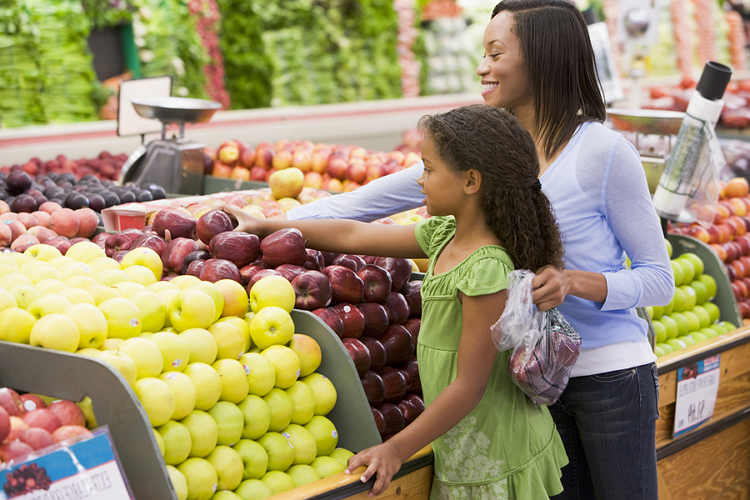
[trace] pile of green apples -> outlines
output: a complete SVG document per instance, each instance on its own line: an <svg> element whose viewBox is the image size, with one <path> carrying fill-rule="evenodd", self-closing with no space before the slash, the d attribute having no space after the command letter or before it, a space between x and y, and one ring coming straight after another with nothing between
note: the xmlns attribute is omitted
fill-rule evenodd
<svg viewBox="0 0 750 500"><path fill-rule="evenodd" d="M276 275L255 282L249 293L237 281L227 279L212 283L187 275L160 282L163 262L154 250L137 247L118 263L93 242L80 242L70 247L65 256L49 245L34 245L22 253L0 254L0 340L22 343L94 357L109 364L120 373L136 394L149 420L179 500L212 498L220 491L222 498L260 499L343 471L352 452L338 447L337 429L326 416L336 404L337 392L330 380L316 371L323 357L318 343L309 336L297 334L290 314L297 298L289 281Z"/></svg>
<svg viewBox="0 0 750 500"><path fill-rule="evenodd" d="M670 260L675 281L675 294L667 306L650 306L646 308L652 323L655 335L655 344L654 351L657 356L662 356L685 348L735 329L734 325L725 321L720 321L720 311L717 305L710 301L716 296L716 281L712 276L703 273L705 264L696 254L688 252ZM667 240L668 253L672 258L672 248Z"/></svg>

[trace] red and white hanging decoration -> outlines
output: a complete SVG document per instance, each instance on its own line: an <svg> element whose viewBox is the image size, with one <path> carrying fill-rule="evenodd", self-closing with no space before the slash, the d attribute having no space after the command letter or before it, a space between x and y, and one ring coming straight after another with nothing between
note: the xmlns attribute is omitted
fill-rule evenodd
<svg viewBox="0 0 750 500"><path fill-rule="evenodd" d="M225 73L222 53L220 49L218 33L220 26L220 13L216 0L189 0L188 5L189 11L195 20L196 30L200 37L210 59L209 63L203 68L206 76L206 91L211 99L222 104L223 109L228 109L231 103L229 94L226 90L224 82Z"/></svg>
<svg viewBox="0 0 750 500"><path fill-rule="evenodd" d="M742 71L746 69L746 62L745 47L746 39L744 30L743 19L737 11L731 10L726 12L725 16L728 26L728 34L729 50L732 66L734 71Z"/></svg>
<svg viewBox="0 0 750 500"><path fill-rule="evenodd" d="M402 73L401 82L403 97L415 97L420 95L420 62L416 60L412 47L416 39L418 32L415 26L415 0L394 0L394 8L398 17L398 33L397 46L398 58Z"/></svg>

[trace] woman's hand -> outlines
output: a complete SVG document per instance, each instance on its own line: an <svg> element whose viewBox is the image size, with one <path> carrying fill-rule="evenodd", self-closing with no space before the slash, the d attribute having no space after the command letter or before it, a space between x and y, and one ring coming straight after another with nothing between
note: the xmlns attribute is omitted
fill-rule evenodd
<svg viewBox="0 0 750 500"><path fill-rule="evenodd" d="M377 479L370 493L370 496L378 495L386 491L390 483L393 476L400 468L403 463L396 448L393 444L387 442L380 445L366 449L350 458L345 473L350 474L360 466L366 465L368 469L361 475L361 481L364 483L377 473Z"/></svg>
<svg viewBox="0 0 750 500"><path fill-rule="evenodd" d="M537 307L540 311L545 311L562 304L565 297L570 291L572 284L569 276L565 270L560 270L550 265L537 270L536 275L532 280L532 297Z"/></svg>
<svg viewBox="0 0 750 500"><path fill-rule="evenodd" d="M255 217L235 206L227 204L222 207L223 211L235 217L238 222L238 226L233 230L255 234L261 236L264 228L263 220Z"/></svg>

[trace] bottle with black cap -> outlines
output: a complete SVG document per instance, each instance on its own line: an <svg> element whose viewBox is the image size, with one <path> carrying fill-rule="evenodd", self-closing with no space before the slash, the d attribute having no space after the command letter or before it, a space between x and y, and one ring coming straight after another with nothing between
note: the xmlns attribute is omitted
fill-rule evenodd
<svg viewBox="0 0 750 500"><path fill-rule="evenodd" d="M714 168L718 168L724 161L714 130L724 104L722 98L732 74L731 68L713 61L707 61L695 92L690 101L674 147L668 159L653 198L654 206L661 217L672 220L678 220L689 199L694 197L710 178Z"/></svg>

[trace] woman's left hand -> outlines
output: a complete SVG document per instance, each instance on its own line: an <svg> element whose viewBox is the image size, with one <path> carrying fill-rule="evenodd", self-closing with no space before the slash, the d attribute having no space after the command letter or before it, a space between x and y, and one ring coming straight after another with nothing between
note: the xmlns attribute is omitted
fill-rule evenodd
<svg viewBox="0 0 750 500"><path fill-rule="evenodd" d="M369 496L378 495L386 491L390 483L393 476L400 468L403 463L396 449L391 443L386 442L380 445L366 449L357 454L349 459L346 471L347 474L351 474L354 470L361 466L366 465L368 469L361 475L361 482L366 482L377 473L377 478Z"/></svg>
<svg viewBox="0 0 750 500"><path fill-rule="evenodd" d="M545 311L562 304L565 297L569 292L572 284L568 275L564 270L560 270L550 265L537 270L536 275L532 280L532 298L537 307L541 311Z"/></svg>

